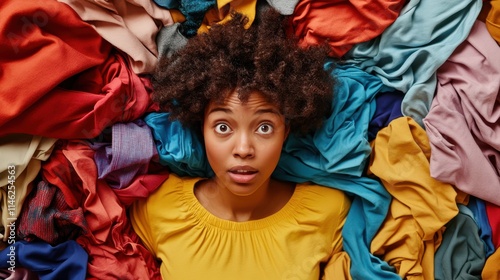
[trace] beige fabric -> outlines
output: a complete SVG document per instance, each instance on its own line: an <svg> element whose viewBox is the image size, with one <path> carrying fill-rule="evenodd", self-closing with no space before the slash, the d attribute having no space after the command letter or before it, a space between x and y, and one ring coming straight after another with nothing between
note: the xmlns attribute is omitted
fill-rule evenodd
<svg viewBox="0 0 500 280"><path fill-rule="evenodd" d="M41 162L48 159L53 149L55 143L57 139L38 136L16 134L18 135L11 135L0 138L0 212L1 216L0 225L0 239L7 241L9 234L9 229L8 225L18 217L25 199L32 187L32 183L38 174L41 168Z"/></svg>
<svg viewBox="0 0 500 280"><path fill-rule="evenodd" d="M154 69L158 60L158 54L156 40L156 36L162 26L174 24L170 11L155 5L153 1L143 0L111 0L107 1L101 0L57 0L68 5L86 22L94 26L98 33L108 42L128 55L132 70L137 74L151 73Z"/></svg>

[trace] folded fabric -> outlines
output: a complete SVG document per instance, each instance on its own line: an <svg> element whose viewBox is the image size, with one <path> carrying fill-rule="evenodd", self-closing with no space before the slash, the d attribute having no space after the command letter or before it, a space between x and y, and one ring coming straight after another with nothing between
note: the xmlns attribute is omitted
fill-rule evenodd
<svg viewBox="0 0 500 280"><path fill-rule="evenodd" d="M403 115L411 117L423 127L422 119L427 115L434 95L437 81L435 72L451 54L457 46L466 39L482 7L482 0L452 0L448 1L417 0L408 2L401 11L397 19L379 36L369 41L357 44L345 55L346 62L356 65L368 72L381 78L383 83L405 94L401 108Z"/></svg>
<svg viewBox="0 0 500 280"><path fill-rule="evenodd" d="M147 173L149 164L153 157L157 156L156 147L154 146L152 134L150 129L142 119L138 119L125 123L117 123L111 126L111 141L106 141L101 138L109 138L104 136L95 141L90 145L95 151L94 158L98 172L98 179L104 179L112 188L121 189L128 187L136 176Z"/></svg>
<svg viewBox="0 0 500 280"><path fill-rule="evenodd" d="M482 200L476 197L470 196L467 206L471 211L473 215L474 220L478 226L479 234L485 248L486 256L487 258L494 253L495 249L492 240L492 229L490 224L488 218L486 207L486 203Z"/></svg>
<svg viewBox="0 0 500 280"><path fill-rule="evenodd" d="M70 92L64 92L72 97L67 100L62 99L52 104L45 111L54 113L47 115L42 111L35 114L31 111L41 104L46 104L47 94L62 82L76 74L103 63L108 56L112 46L104 41L92 26L82 21L76 13L67 5L56 1L32 0L21 5L15 0L0 1L0 9L2 13L0 20L0 35L7 40L0 40L0 85L0 107L4 108L0 111L0 136L17 132L49 136L53 132L37 129L40 125L49 130L56 128L49 125L56 119L60 117L68 117L65 122L77 119L73 116L61 116L60 112L65 110L69 104L79 103ZM69 126L62 125L59 129L66 130Z"/></svg>
<svg viewBox="0 0 500 280"><path fill-rule="evenodd" d="M481 273L485 263L485 251L478 233L478 228L474 220L472 212L465 206L461 204L458 206L460 210L457 216L447 223L442 242L436 252L434 265L435 269L435 280L461 279L481 279Z"/></svg>
<svg viewBox="0 0 500 280"><path fill-rule="evenodd" d="M23 206L20 217L17 221L18 228L16 233L18 238L27 241L41 240L55 246L67 240L73 240L83 234L88 234L89 229L84 216L83 209L79 207L75 209L70 208L66 202L63 194L60 189L41 180L34 187Z"/></svg>
<svg viewBox="0 0 500 280"><path fill-rule="evenodd" d="M19 265L37 274L40 280L69 279L76 280L85 280L86 278L88 255L82 247L73 240L69 240L54 246L42 241L25 242L27 241L17 241L0 252L0 268L8 268L12 267L10 260L14 266Z"/></svg>
<svg viewBox="0 0 500 280"><path fill-rule="evenodd" d="M156 106L152 103L150 96L152 88L149 78L137 75L130 68L123 54L114 50L101 64L73 76L47 92L39 92L40 96L36 96L28 91L17 97L16 102L22 102L31 103L19 106L7 123L3 124L0 132L0 136L13 133L24 133L62 139L69 139L92 138L97 136L106 128L117 122L127 122L139 118L146 112L156 110ZM43 88L44 82L29 81L25 84L37 84ZM2 104L7 108L15 108L12 102ZM72 61L72 58L61 58L62 61ZM44 67L53 68L49 61ZM19 81L19 78L11 78L15 81ZM0 106L4 99L0 97ZM66 52L61 50L53 50L57 53L61 51ZM95 48L94 44L88 48Z"/></svg>
<svg viewBox="0 0 500 280"><path fill-rule="evenodd" d="M135 73L140 74L152 73L158 61L158 53L155 38L161 27L173 24L173 20L169 11L154 4L149 0L104 1L96 0L57 0L70 6L80 16L82 20L92 25L101 36L108 42L126 54L128 62Z"/></svg>
<svg viewBox="0 0 500 280"><path fill-rule="evenodd" d="M500 206L500 179L498 175L500 170L500 111L498 97L500 90L500 48L487 31L483 22L477 20L466 42L462 43L437 72L438 84L431 108L427 117L423 120L426 127L432 148L430 169L432 177L456 186L461 191Z"/></svg>
<svg viewBox="0 0 500 280"><path fill-rule="evenodd" d="M490 0L491 8L486 18L486 26L489 32L494 39L500 44L500 0Z"/></svg>
<svg viewBox="0 0 500 280"><path fill-rule="evenodd" d="M429 163L431 151L429 141L424 129L409 117L401 117L394 120L385 128L381 130L371 144L373 148L368 169L369 174L375 175L393 197L388 215L371 244L372 254L379 255L398 270L398 274L404 279L414 277L424 279L430 279L434 278L433 271L434 255L440 242L440 237L445 225L458 214L456 199L457 194L452 185L441 182L431 177L429 170Z"/></svg>
<svg viewBox="0 0 500 280"><path fill-rule="evenodd" d="M295 35L299 40L299 45L304 46L316 45L327 42L331 49L331 55L335 57L341 57L352 48L353 45L373 39L379 35L391 24L395 21L406 1L398 0L381 0L359 1L338 0L334 1L320 1L305 0L299 1L290 19L291 24L289 29L290 33Z"/></svg>

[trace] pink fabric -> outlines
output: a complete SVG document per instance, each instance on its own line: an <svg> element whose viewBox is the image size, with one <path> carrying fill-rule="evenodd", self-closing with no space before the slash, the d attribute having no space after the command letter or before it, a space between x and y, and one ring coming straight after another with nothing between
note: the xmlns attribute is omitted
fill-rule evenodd
<svg viewBox="0 0 500 280"><path fill-rule="evenodd" d="M438 84L436 94L428 114L424 121L431 144L432 150L430 167L432 176L439 180L453 184L460 190L494 204L500 205L500 144L500 110L498 97L500 89L500 48L489 34L483 22L476 21L467 40L461 44L437 72Z"/></svg>
<svg viewBox="0 0 500 280"><path fill-rule="evenodd" d="M341 57L351 49L354 44L367 41L374 38L379 35L391 24L396 20L400 12L406 1L400 0L381 0L359 1L336 0L332 1L302 0L296 6L291 19L291 27L289 31L299 38L299 44L303 46L316 45L327 40L331 48L331 55L337 57Z"/></svg>

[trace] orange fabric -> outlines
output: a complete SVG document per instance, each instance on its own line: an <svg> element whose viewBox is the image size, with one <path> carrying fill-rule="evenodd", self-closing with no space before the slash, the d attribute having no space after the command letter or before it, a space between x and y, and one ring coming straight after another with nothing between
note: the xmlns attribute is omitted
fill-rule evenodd
<svg viewBox="0 0 500 280"><path fill-rule="evenodd" d="M489 32L492 36L497 42L498 43L500 43L500 0L492 0L491 2L490 0L491 8L486 18L486 26Z"/></svg>
<svg viewBox="0 0 500 280"><path fill-rule="evenodd" d="M331 49L331 56L340 57L350 50L354 44L367 41L374 38L379 35L391 24L396 20L400 12L406 1L400 0L345 1L339 0L329 1L321 0L323 1L302 0L297 5L291 19L291 26L289 31L299 38L299 44L303 46L316 45L322 43L327 39Z"/></svg>
<svg viewBox="0 0 500 280"><path fill-rule="evenodd" d="M500 249L497 249L494 253L487 258L481 275L483 279L487 280L488 279L500 279Z"/></svg>

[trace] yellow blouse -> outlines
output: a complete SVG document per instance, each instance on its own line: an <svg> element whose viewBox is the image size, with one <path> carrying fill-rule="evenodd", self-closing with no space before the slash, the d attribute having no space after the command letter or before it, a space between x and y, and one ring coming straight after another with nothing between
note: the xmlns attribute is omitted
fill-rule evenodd
<svg viewBox="0 0 500 280"><path fill-rule="evenodd" d="M244 222L237 222L220 219L209 212L200 204L194 194L194 184L202 178L180 178L172 173L167 181L146 199L135 202L130 209L131 221L134 229L143 241L146 247L161 260L161 274L163 279L176 280L202 279L206 280L263 279L320 279L320 264L326 264L332 259L339 259L338 254L343 253L341 230L351 203L343 192L331 188L308 184L298 184L290 200L281 210L266 218ZM348 267L343 267L346 271L341 273L348 273Z"/></svg>

